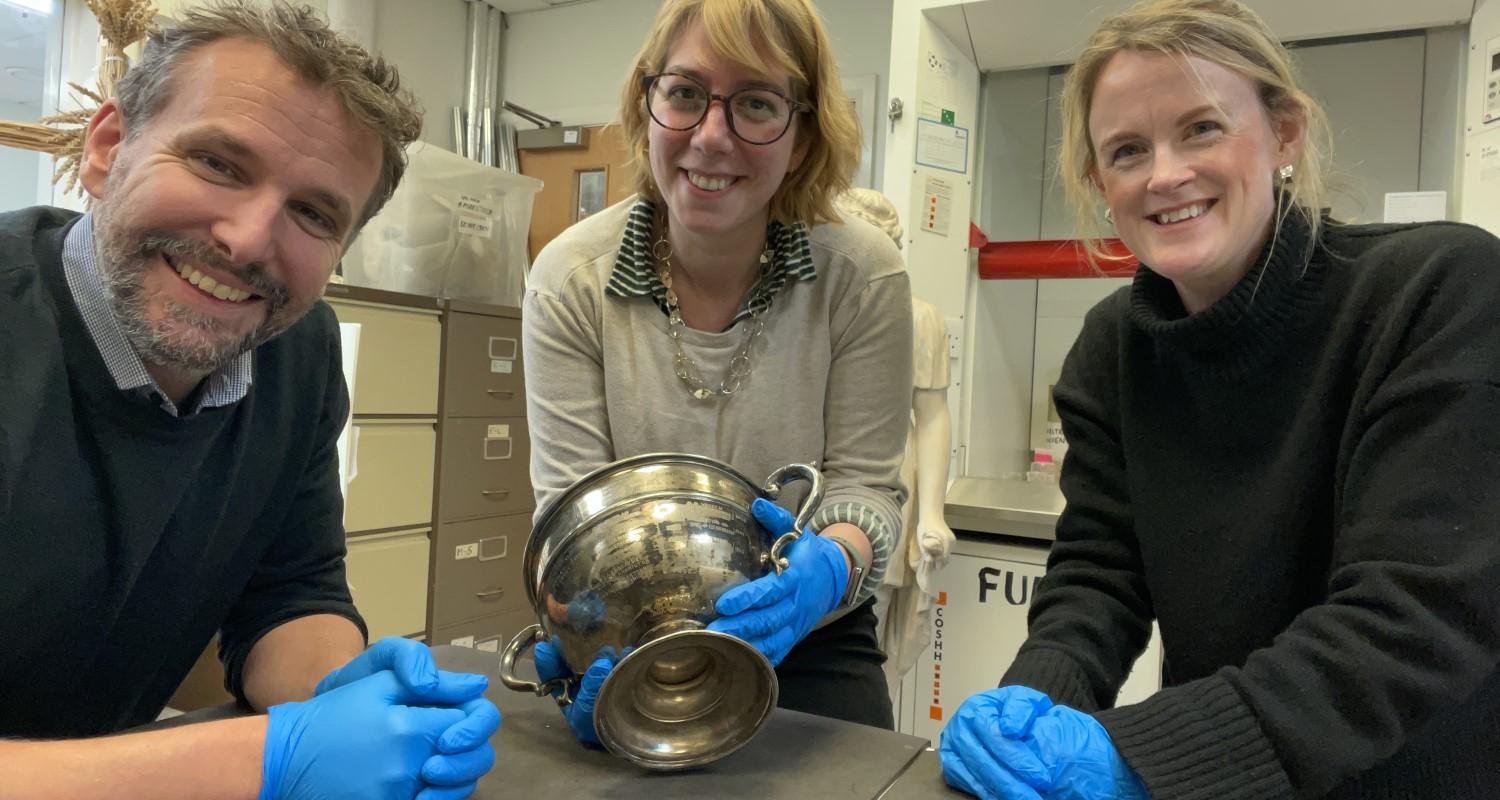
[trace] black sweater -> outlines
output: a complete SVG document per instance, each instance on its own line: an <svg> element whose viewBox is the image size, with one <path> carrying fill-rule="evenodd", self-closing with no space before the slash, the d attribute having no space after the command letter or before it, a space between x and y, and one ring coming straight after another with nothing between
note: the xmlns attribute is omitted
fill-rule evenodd
<svg viewBox="0 0 1500 800"><path fill-rule="evenodd" d="M341 614L361 625L346 589L336 439L348 411L335 319L323 303L284 334L254 351L254 384L241 402L176 419L149 399L117 389L70 296L60 258L62 242L76 215L50 208L0 214L0 737L70 737L110 732L149 721L158 713L217 629L222 629L221 652L231 690L241 694L242 666L251 647L268 629L312 612Z"/></svg>
<svg viewBox="0 0 1500 800"><path fill-rule="evenodd" d="M1070 449L1061 476L1067 504L1030 617L1030 635L1002 683L1029 685L1097 716L1155 798L1500 798L1500 304L1500 241L1463 225L1331 226L1314 246L1294 216L1231 294L1201 313L1187 316L1171 283L1147 270L1090 312L1054 394ZM1153 617L1159 621L1165 649L1164 690L1140 704L1110 710L1125 673L1145 644Z"/></svg>

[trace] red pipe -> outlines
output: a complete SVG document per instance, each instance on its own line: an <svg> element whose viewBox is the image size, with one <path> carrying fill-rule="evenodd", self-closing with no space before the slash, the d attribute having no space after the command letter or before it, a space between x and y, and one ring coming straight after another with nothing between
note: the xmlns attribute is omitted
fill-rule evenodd
<svg viewBox="0 0 1500 800"><path fill-rule="evenodd" d="M1081 240L1042 240L1003 242L984 242L978 245L978 269L981 279L1018 279L1128 277L1134 274L1140 263L1118 238L1100 240L1104 254L1095 258L1091 265Z"/></svg>

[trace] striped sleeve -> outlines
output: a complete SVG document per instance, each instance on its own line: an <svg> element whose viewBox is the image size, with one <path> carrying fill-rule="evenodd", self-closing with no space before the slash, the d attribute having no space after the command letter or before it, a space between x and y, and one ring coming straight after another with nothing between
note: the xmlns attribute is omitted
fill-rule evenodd
<svg viewBox="0 0 1500 800"><path fill-rule="evenodd" d="M814 516L809 526L816 532L835 523L847 523L855 526L865 533L871 544L873 556L868 573L859 594L854 598L855 606L871 597L882 582L896 545L897 533L883 516L868 506L859 502L847 501L822 506Z"/></svg>

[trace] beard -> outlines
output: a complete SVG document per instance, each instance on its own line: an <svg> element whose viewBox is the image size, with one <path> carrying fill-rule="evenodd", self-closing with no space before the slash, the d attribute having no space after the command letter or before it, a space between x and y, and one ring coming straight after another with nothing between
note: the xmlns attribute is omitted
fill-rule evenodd
<svg viewBox="0 0 1500 800"><path fill-rule="evenodd" d="M242 354L279 335L300 318L305 310L292 307L287 289L267 276L261 263L234 267L219 249L200 241L181 237L162 229L129 229L115 219L107 201L101 198L96 207L94 232L100 272L106 295L123 335L144 362L203 377L222 368ZM247 333L239 333L222 320L167 298L154 296L146 286L145 278L156 256L170 257L173 262L202 264L236 277L261 297L267 311L261 323ZM153 314L153 300L160 310Z"/></svg>

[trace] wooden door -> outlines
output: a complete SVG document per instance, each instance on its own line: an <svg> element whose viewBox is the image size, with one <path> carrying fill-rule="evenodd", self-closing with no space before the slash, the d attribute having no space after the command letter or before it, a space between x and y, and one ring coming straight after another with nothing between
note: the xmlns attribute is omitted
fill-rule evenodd
<svg viewBox="0 0 1500 800"><path fill-rule="evenodd" d="M632 192L628 156L616 126L590 126L582 129L585 147L526 149L519 151L519 163L522 174L542 180L545 187L536 195L529 234L529 255L533 262L542 248L565 229L589 213L609 206L629 196Z"/></svg>

